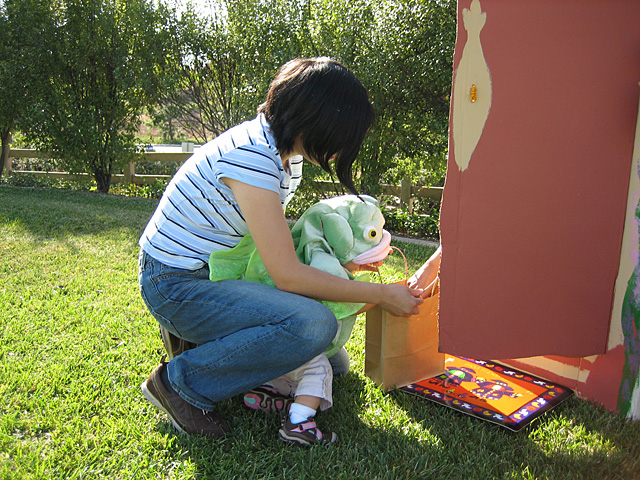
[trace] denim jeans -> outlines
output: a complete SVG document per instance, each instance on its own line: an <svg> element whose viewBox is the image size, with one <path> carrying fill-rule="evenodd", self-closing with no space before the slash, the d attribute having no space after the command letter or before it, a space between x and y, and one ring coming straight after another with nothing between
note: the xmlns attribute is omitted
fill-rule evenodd
<svg viewBox="0 0 640 480"><path fill-rule="evenodd" d="M350 368L350 360L349 355L346 349L343 347L336 352L333 356L329 358L329 362L331 365L333 372L333 377L336 378L347 374Z"/></svg>
<svg viewBox="0 0 640 480"><path fill-rule="evenodd" d="M269 286L241 280L209 281L209 266L193 271L166 266L141 251L139 261L139 282L142 296L151 313L161 325L175 335L199 346L172 359L168 365L168 374L171 384L181 397L194 406L211 411L215 403L239 394L294 370L326 349L334 338L337 331L337 322L333 313L320 302ZM345 368L344 357L336 360Z"/></svg>

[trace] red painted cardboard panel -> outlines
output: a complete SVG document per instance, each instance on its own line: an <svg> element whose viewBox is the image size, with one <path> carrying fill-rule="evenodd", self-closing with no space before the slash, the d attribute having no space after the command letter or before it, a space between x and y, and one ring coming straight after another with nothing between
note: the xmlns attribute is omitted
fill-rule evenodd
<svg viewBox="0 0 640 480"><path fill-rule="evenodd" d="M640 71L640 1L568 0L564 1L481 0L480 5L487 18L479 37L491 78L491 106L484 128L467 168L462 172L456 163L456 145L450 136L450 155L441 213L441 237L443 252L441 268L440 351L475 358L516 358L552 354L568 357L581 357L606 352L614 286L619 265L637 112ZM461 11L470 7L471 0L460 0L458 36L454 64L456 70L467 38Z"/></svg>
<svg viewBox="0 0 640 480"><path fill-rule="evenodd" d="M544 378L550 381L565 385L573 390L579 395L614 411L619 411L619 391L623 375L624 357L624 346L618 345L606 354L593 356L585 358L571 358L554 356L515 360L500 360L505 364Z"/></svg>

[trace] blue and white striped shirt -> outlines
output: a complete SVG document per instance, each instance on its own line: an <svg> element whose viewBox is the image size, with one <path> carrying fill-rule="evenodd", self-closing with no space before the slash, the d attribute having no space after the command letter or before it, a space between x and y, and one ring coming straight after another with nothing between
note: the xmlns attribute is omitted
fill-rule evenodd
<svg viewBox="0 0 640 480"><path fill-rule="evenodd" d="M196 151L192 157L180 168L167 187L155 212L140 239L139 244L150 256L169 266L193 270L201 268L214 250L233 248L249 231L231 189L222 182L222 178L232 178L247 184L278 193L284 210L301 181L303 159L300 155L290 158L288 171L283 168L282 161L266 118L261 114L254 119L243 123L225 132Z"/></svg>

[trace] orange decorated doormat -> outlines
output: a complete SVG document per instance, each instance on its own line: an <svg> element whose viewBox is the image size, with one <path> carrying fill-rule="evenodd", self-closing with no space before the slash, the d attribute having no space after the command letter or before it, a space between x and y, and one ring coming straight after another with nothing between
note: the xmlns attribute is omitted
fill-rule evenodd
<svg viewBox="0 0 640 480"><path fill-rule="evenodd" d="M446 355L445 360L445 373L404 387L400 390L419 396L462 412L505 427L514 431L518 431L540 415L571 396L573 392L568 388L522 372L515 369L492 362Z"/></svg>

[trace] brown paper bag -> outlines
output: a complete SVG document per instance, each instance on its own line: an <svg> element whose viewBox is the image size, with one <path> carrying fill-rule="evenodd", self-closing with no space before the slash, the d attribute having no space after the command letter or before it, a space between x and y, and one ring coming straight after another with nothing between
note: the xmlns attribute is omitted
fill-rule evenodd
<svg viewBox="0 0 640 480"><path fill-rule="evenodd" d="M365 372L384 391L405 386L439 374L444 373L444 354L438 351L439 338L438 326L439 285L436 281L432 296L426 299L420 306L419 314L408 317L396 317L377 306L368 311L366 317Z"/></svg>

